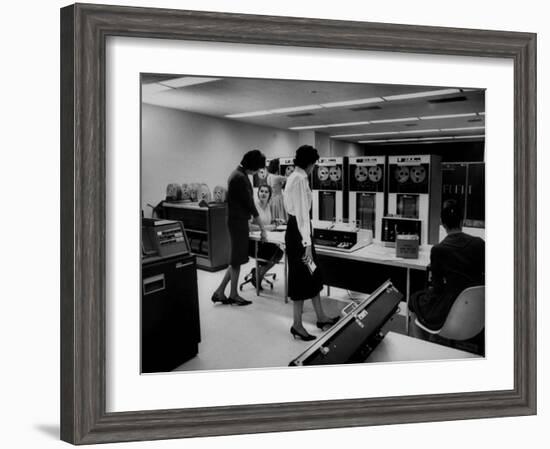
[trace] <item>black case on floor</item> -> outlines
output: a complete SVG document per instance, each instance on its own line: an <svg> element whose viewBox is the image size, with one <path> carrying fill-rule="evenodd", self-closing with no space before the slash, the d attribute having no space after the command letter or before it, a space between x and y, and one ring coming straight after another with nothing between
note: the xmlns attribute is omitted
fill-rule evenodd
<svg viewBox="0 0 550 449"><path fill-rule="evenodd" d="M348 311L344 310L345 316L303 353L295 359L290 362L290 366L322 365L356 363L364 362L369 355L383 337L379 333L381 328L395 313L403 296L389 281L385 281L374 293L357 305L351 304Z"/></svg>

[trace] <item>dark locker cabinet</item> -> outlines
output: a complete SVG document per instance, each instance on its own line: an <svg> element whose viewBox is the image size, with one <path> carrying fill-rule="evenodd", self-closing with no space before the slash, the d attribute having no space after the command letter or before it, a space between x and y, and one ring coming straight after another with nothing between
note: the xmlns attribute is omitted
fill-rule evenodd
<svg viewBox="0 0 550 449"><path fill-rule="evenodd" d="M465 163L447 163L442 165L442 206L445 201L451 199L456 200L463 210L464 226L483 228L485 225L485 167L484 163L476 163L469 162Z"/></svg>
<svg viewBox="0 0 550 449"><path fill-rule="evenodd" d="M458 164L442 164L442 206L445 201L452 199L456 200L462 210L465 210L467 171L468 167L467 164Z"/></svg>
<svg viewBox="0 0 550 449"><path fill-rule="evenodd" d="M466 203L465 226L478 227L483 227L485 218L485 167L483 163L471 163L468 168L468 175L466 197Z"/></svg>

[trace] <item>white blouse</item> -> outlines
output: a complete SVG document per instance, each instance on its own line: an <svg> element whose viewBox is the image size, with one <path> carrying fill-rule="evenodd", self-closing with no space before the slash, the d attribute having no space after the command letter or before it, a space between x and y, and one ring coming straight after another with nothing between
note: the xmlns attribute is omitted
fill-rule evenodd
<svg viewBox="0 0 550 449"><path fill-rule="evenodd" d="M312 205L312 194L310 189L306 172L301 167L295 167L293 173L288 177L283 194L285 208L287 213L296 217L298 228L302 238L302 242L304 246L311 246L311 238L310 217L309 213Z"/></svg>
<svg viewBox="0 0 550 449"><path fill-rule="evenodd" d="M256 208L258 212L261 223L265 226L270 225L272 222L272 217L271 210L269 206L269 201L265 208L262 206L258 198L255 198L254 200Z"/></svg>

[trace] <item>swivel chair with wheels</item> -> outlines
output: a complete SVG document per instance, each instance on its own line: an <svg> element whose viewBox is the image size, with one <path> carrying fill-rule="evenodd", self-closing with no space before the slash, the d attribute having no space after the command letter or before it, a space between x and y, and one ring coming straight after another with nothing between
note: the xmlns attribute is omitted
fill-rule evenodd
<svg viewBox="0 0 550 449"><path fill-rule="evenodd" d="M242 291L244 286L249 283L255 287L256 277L256 269L252 268L250 272L244 277L244 281L239 286L240 291ZM262 284L265 283L269 285L270 289L273 289L273 283L276 278L276 273L271 273L269 272L264 274L262 281ZM259 290L263 290L262 285L260 285ZM262 262L259 262L260 267Z"/></svg>

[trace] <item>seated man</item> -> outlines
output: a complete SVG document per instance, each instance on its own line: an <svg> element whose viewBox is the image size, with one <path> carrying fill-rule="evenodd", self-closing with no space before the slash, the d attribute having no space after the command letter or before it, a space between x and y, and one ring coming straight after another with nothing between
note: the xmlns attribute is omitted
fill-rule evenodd
<svg viewBox="0 0 550 449"><path fill-rule="evenodd" d="M485 261L485 243L483 239L462 232L462 211L456 200L449 200L444 203L441 213L441 222L447 233L446 237L440 243L433 246L431 250L430 261L432 276L431 286L426 290L415 293L410 299L410 308L424 327L434 331L441 329L454 302L458 295L465 289L473 286L484 285ZM414 315L412 320L414 324Z"/></svg>

